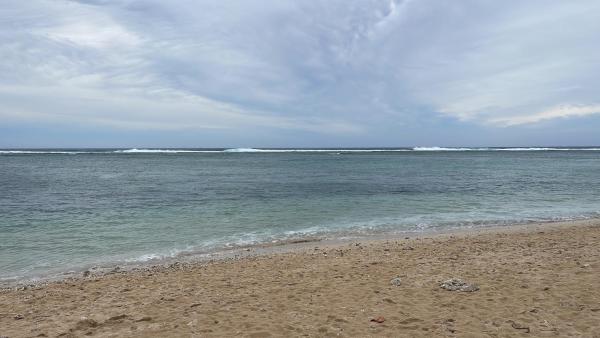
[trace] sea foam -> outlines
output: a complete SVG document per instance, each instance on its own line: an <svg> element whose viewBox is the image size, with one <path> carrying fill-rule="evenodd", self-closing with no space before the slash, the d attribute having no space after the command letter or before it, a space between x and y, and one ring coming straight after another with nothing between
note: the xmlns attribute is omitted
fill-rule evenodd
<svg viewBox="0 0 600 338"><path fill-rule="evenodd" d="M547 147L440 147L438 146L426 147L419 146L411 148L369 148L323 149L303 148L292 149L244 148L214 149L174 149L144 148L93 150L18 150L10 149L0 150L0 155L33 155L37 154L46 155L67 155L90 154L153 154L204 153L334 153L338 154L345 153L382 153L405 152L452 152L467 151L471 152L478 151L484 152L499 151L600 151L600 147L579 147L575 148Z"/></svg>
<svg viewBox="0 0 600 338"><path fill-rule="evenodd" d="M119 150L115 150L114 153L209 153L220 152L222 151L214 150L199 150L177 149L142 149L132 148L134 149Z"/></svg>

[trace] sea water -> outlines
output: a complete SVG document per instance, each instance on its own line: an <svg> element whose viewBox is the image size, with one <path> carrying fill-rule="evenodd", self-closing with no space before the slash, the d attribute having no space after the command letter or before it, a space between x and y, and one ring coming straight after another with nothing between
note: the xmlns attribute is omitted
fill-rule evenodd
<svg viewBox="0 0 600 338"><path fill-rule="evenodd" d="M382 233L434 231L451 228L478 227L537 221L566 220L597 217L600 213L600 148L437 148L356 149L62 149L0 150L0 283L42 278L101 265L156 261L164 258L213 252L235 247L313 237L331 238Z"/></svg>

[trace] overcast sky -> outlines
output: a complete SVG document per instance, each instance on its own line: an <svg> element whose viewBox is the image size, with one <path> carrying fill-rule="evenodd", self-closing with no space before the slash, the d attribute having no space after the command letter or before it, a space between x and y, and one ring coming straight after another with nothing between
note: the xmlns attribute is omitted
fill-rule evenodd
<svg viewBox="0 0 600 338"><path fill-rule="evenodd" d="M219 0L89 0L83 1L3 0L0 9L0 147L261 147L380 146L514 146L537 145L600 145L600 1L549 1L333 0Z"/></svg>

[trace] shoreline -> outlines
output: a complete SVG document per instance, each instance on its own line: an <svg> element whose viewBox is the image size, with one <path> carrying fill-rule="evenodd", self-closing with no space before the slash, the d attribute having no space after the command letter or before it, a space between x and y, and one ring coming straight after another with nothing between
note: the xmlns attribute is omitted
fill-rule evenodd
<svg viewBox="0 0 600 338"><path fill-rule="evenodd" d="M133 271L117 271L106 275L64 280L31 287L6 289L0 292L0 306L4 309L0 319L0 335L11 337L48 336L123 336L146 337L175 335L268 337L273 336L399 336L497 336L594 336L600 329L600 292L596 286L600 273L600 219L579 221L543 223L473 229L395 238L377 238L335 242L306 242L260 248L211 261L174 264ZM480 290L473 292L453 292L440 289L439 283L451 278L460 278L478 285ZM401 278L398 286L389 284L396 277ZM384 323L370 321L384 316Z"/></svg>
<svg viewBox="0 0 600 338"><path fill-rule="evenodd" d="M14 289L37 287L55 283L85 279L89 277L100 277L116 273L166 269L173 265L186 264L193 265L211 263L232 259L240 259L248 257L291 252L308 248L316 245L327 246L339 246L348 244L352 242L369 242L383 240L402 240L423 237L434 237L447 235L456 236L464 234L472 234L484 232L527 231L534 227L566 227L600 222L600 217L590 217L573 220L552 220L521 222L502 224L494 223L472 227L463 226L425 229L420 231L376 230L368 232L360 231L338 231L320 234L312 234L284 240L244 245L238 245L231 248L216 248L212 250L183 251L171 257L165 257L143 261L118 261L95 264L88 264L84 266L65 268L62 272L48 273L37 276L4 281L0 281L0 291ZM330 238L326 236L342 235L342 238Z"/></svg>

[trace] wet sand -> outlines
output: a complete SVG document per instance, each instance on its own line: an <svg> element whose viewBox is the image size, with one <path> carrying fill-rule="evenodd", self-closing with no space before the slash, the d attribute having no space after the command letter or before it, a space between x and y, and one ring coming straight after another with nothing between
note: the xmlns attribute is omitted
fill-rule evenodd
<svg viewBox="0 0 600 338"><path fill-rule="evenodd" d="M254 256L208 262L175 264L170 266L68 280L41 286L0 292L0 337L229 337L233 336L252 337L328 336L359 337L600 337L600 220L585 221L519 226L416 237L343 243L307 243ZM451 278L459 278L480 288L472 292L448 291L441 288L440 283Z"/></svg>

